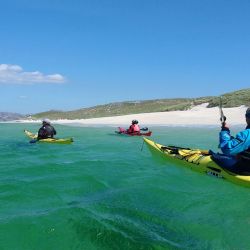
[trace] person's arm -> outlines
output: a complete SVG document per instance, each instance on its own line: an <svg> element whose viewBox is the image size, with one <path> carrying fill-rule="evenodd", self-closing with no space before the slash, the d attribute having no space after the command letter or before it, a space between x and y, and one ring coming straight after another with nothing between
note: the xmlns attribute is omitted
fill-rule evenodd
<svg viewBox="0 0 250 250"><path fill-rule="evenodd" d="M44 127L41 127L38 132L38 137L37 138L38 140L42 138L44 135Z"/></svg>
<svg viewBox="0 0 250 250"><path fill-rule="evenodd" d="M244 151L245 150L249 147L249 140L250 140L249 136L249 132L246 130L242 131L237 134L235 138L230 135L230 131L228 127L224 126L223 126L219 136L220 138L220 142L219 146L224 154L229 155L235 155Z"/></svg>
<svg viewBox="0 0 250 250"><path fill-rule="evenodd" d="M130 125L129 130L128 128L127 133L132 133L133 132L132 125Z"/></svg>

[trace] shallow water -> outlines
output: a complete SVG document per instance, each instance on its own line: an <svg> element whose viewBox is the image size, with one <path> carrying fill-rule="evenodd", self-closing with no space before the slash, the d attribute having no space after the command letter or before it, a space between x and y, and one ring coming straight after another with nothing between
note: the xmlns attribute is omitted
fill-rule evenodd
<svg viewBox="0 0 250 250"><path fill-rule="evenodd" d="M0 148L0 249L137 249L249 249L250 245L250 189L239 186L224 180L194 172L181 166L166 162L153 158L140 137L130 137L115 135L112 127L97 128L56 126L59 137L74 137L75 142L71 145L30 144L22 132L24 128L34 131L38 130L39 125L23 124L0 124L1 135ZM217 150L218 129L213 127L201 128L188 128L154 127L152 139L160 143Z"/></svg>

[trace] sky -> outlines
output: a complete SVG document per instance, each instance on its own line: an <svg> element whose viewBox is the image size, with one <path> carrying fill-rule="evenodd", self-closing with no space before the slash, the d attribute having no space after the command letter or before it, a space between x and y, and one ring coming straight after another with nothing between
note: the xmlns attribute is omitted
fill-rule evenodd
<svg viewBox="0 0 250 250"><path fill-rule="evenodd" d="M250 0L82 0L0 0L0 112L15 112L27 114L50 110L71 110L114 102L166 98L214 96L250 87Z"/></svg>

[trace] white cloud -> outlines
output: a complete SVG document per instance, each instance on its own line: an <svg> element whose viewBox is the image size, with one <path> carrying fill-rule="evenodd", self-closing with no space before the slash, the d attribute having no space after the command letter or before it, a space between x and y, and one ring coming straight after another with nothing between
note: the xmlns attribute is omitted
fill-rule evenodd
<svg viewBox="0 0 250 250"><path fill-rule="evenodd" d="M66 78L60 74L56 74L46 75L38 71L29 72L25 72L19 65L1 64L0 65L0 85L1 83L10 84L25 84L46 83L64 83L66 80Z"/></svg>
<svg viewBox="0 0 250 250"><path fill-rule="evenodd" d="M21 99L27 99L29 97L22 95L18 97Z"/></svg>

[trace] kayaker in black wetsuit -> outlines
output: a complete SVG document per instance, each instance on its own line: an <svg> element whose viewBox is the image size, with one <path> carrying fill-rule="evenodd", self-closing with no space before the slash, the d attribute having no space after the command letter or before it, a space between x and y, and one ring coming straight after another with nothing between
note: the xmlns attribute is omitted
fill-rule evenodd
<svg viewBox="0 0 250 250"><path fill-rule="evenodd" d="M41 139L53 138L56 134L56 130L55 129L51 124L50 120L48 119L44 119L42 122L42 127L39 129L38 134L38 138L37 138L38 140Z"/></svg>

